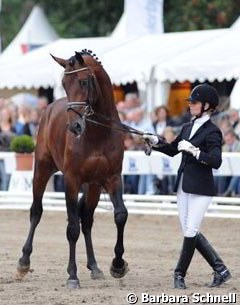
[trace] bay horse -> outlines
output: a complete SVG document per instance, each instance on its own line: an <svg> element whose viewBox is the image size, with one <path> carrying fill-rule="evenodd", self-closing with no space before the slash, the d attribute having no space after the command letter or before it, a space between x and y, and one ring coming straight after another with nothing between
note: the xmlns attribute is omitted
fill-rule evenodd
<svg viewBox="0 0 240 305"><path fill-rule="evenodd" d="M95 257L92 242L91 233L94 211L98 203L102 188L108 192L114 208L114 218L117 229L117 239L114 250L115 254L110 269L111 275L116 278L124 277L128 270L128 263L123 259L124 247L123 243L124 235L124 229L127 219L128 213L123 201L122 194L123 192L121 174L124 149L122 132L112 127L113 122L120 122L114 101L111 81L105 70L92 51L82 50L67 60L51 55L55 61L65 69L62 83L66 93L66 97L55 101L47 107L41 118L36 142L33 182L33 200L30 210L30 227L27 239L22 249L23 254L18 263L18 274L23 277L30 269L30 258L35 230L41 218L43 210L42 199L46 185L51 175L58 171L62 172L64 176L67 217L68 222L66 232L67 239L69 244L69 260L67 270L69 277L67 281L67 287L72 288L80 287L75 256L76 244L80 234L80 225L84 235L87 255L87 267L91 272L92 279L103 278L103 273L98 267ZM105 117L105 124L97 124L96 120L102 121ZM78 202L78 196L82 187L83 194Z"/></svg>

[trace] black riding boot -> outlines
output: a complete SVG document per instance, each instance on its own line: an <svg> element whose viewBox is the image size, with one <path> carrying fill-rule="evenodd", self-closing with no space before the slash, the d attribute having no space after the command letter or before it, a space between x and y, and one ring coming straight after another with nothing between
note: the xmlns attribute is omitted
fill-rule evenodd
<svg viewBox="0 0 240 305"><path fill-rule="evenodd" d="M197 241L198 236L194 236L196 237L184 237L183 244L179 260L175 269L174 274L174 288L185 289L186 289L186 287L184 279L187 270L189 266L193 256L196 244L196 239Z"/></svg>
<svg viewBox="0 0 240 305"><path fill-rule="evenodd" d="M213 269L214 271L214 277L212 283L208 286L211 287L215 287L219 286L224 282L225 282L231 278L231 274L227 268L224 264L222 260L213 248L209 243L207 239L200 233L199 232L196 247L196 248L206 260Z"/></svg>

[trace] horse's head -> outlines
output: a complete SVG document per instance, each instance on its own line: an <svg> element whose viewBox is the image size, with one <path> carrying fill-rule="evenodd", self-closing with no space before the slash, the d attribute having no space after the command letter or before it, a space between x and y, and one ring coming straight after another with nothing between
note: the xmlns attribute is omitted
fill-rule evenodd
<svg viewBox="0 0 240 305"><path fill-rule="evenodd" d="M53 59L63 67L65 68L64 75L62 82L64 88L68 99L67 111L68 111L69 128L71 132L75 134L76 136L80 136L84 131L86 127L86 117L93 113L93 106L97 99L99 94L98 86L95 74L88 63L84 61L84 57L83 57L86 53L81 52L75 52L75 56L74 56L67 60L60 58L58 58L52 55ZM94 60L90 53L87 53L88 56Z"/></svg>

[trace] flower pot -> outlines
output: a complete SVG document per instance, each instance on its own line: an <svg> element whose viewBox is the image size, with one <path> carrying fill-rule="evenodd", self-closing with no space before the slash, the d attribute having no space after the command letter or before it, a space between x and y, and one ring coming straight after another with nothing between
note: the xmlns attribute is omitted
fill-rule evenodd
<svg viewBox="0 0 240 305"><path fill-rule="evenodd" d="M21 171L31 171L33 167L33 153L17 153L15 154L16 158L16 170Z"/></svg>

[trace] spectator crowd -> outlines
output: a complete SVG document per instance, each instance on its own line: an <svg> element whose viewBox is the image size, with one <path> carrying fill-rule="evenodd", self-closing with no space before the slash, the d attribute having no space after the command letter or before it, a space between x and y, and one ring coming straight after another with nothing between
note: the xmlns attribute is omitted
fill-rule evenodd
<svg viewBox="0 0 240 305"><path fill-rule="evenodd" d="M159 135L165 138L167 142L171 142L176 136L184 123L190 121L190 114L186 113L179 117L170 117L169 112L167 107L162 105L155 108L149 116L146 110L146 106L140 99L136 93L126 93L124 101L117 102L117 108L120 119L124 124L141 131L148 132ZM0 98L0 151L10 151L10 143L12 138L16 135L31 135L35 140L42 110L47 107L48 101L46 97L39 97L35 106L26 104L17 105L9 99ZM123 175L124 189L124 193L135 194L173 194L174 176L160 176L150 174L146 175ZM223 152L240 152L240 122L239 111L236 109L229 109L223 112L214 114L213 119L222 131L223 137L223 141L222 146ZM215 176L217 194L223 196L240 196L240 176ZM141 136L126 133L124 139L125 150L145 150L144 143ZM7 190L9 183L9 176L5 170L4 160L0 160L0 190ZM54 185L56 191L64 191L63 177L57 176Z"/></svg>

